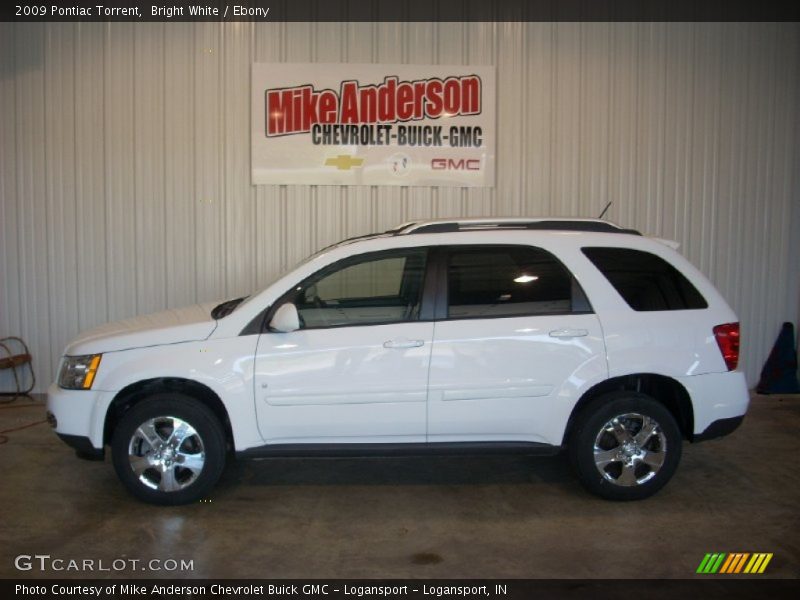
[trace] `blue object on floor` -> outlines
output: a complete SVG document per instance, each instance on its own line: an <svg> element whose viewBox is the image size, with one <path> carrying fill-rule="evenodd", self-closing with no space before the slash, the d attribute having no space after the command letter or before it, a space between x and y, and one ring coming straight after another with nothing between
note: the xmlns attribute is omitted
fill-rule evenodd
<svg viewBox="0 0 800 600"><path fill-rule="evenodd" d="M761 394L789 394L800 393L800 386L797 375L798 366L793 323L785 322L782 327L774 346L762 370L760 379L755 391Z"/></svg>

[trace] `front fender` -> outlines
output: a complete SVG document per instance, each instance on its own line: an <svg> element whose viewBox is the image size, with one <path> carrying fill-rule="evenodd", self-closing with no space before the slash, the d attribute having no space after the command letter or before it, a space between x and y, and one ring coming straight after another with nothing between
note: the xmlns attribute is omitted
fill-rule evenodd
<svg viewBox="0 0 800 600"><path fill-rule="evenodd" d="M100 392L93 416L93 431L102 431L109 406L120 391L131 385L147 380L165 378L190 380L208 387L222 400L229 417L234 436L234 447L239 450L264 443L256 426L253 388L254 359L258 335L188 342L108 353L104 354L95 381L94 389Z"/></svg>

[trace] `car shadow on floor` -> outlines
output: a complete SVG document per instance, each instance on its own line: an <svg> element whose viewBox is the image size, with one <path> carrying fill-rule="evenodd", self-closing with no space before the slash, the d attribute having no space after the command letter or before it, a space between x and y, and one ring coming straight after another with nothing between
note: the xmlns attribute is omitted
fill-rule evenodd
<svg viewBox="0 0 800 600"><path fill-rule="evenodd" d="M268 486L325 485L373 485L377 486L398 485L487 485L533 483L564 483L574 480L566 455L548 457L513 456L435 456L347 458L277 458L230 462L219 484L221 488L231 488L242 484Z"/></svg>

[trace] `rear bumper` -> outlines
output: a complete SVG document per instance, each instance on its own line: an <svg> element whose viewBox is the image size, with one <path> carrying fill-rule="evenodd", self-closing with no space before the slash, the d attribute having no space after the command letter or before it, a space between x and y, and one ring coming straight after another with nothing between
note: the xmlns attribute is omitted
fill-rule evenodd
<svg viewBox="0 0 800 600"><path fill-rule="evenodd" d="M744 374L737 371L706 374L677 378L689 394L693 408L693 440L711 439L730 433L738 427L747 411L750 399Z"/></svg>
<svg viewBox="0 0 800 600"><path fill-rule="evenodd" d="M728 435L737 429L743 421L744 415L741 416L722 419L712 422L702 433L693 435L693 442L706 441L722 437Z"/></svg>

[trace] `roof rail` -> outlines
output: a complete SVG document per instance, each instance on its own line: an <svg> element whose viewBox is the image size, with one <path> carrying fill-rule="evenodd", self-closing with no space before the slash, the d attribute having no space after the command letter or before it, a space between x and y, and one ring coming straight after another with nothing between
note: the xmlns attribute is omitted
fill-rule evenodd
<svg viewBox="0 0 800 600"><path fill-rule="evenodd" d="M402 235L428 233L447 233L463 231L476 231L517 229L596 232L641 235L638 231L631 229L626 229L608 221L596 219L562 218L469 218L465 219L445 219L406 223L386 232L396 235Z"/></svg>

